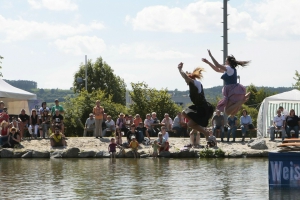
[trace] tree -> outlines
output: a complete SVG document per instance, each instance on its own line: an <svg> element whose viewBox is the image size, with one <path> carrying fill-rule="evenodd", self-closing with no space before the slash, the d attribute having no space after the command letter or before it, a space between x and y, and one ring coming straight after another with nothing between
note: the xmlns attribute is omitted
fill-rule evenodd
<svg viewBox="0 0 300 200"><path fill-rule="evenodd" d="M251 85L247 87L247 92L250 92L250 97L248 101L244 104L250 107L255 107L258 111L259 107L259 106L263 100L267 97L276 94L272 92L271 92L264 88L263 87L258 90L257 89L255 85L251 84Z"/></svg>
<svg viewBox="0 0 300 200"><path fill-rule="evenodd" d="M293 84L293 88L294 87L299 90L300 90L300 75L298 71L296 69L295 76L297 77L294 77L294 80L296 80L296 82L297 83Z"/></svg>
<svg viewBox="0 0 300 200"><path fill-rule="evenodd" d="M177 112L181 111L182 107L178 106L171 98L171 96L168 92L167 89L157 90L152 88L148 88L148 85L143 82L141 83L131 83L132 88L132 92L130 92L130 96L131 96L133 102L130 106L130 111L131 113L140 114L144 119L147 113L156 112L157 114L157 118L161 120L162 119L164 118L164 113L168 113L172 119L173 118L177 115Z"/></svg>
<svg viewBox="0 0 300 200"><path fill-rule="evenodd" d="M2 65L1 59L3 59L5 58L0 55L0 69L2 69L1 63ZM0 77L2 77L3 76L1 71L0 73Z"/></svg>
<svg viewBox="0 0 300 200"><path fill-rule="evenodd" d="M239 109L241 110L237 113L237 117L239 120L242 115L242 111L244 108L247 112L249 116L250 115L252 120L252 124L256 127L257 127L257 122L258 110L254 108L249 107L246 105L242 105L242 109Z"/></svg>
<svg viewBox="0 0 300 200"><path fill-rule="evenodd" d="M104 91L106 99L107 98L112 95L112 102L119 103L126 106L126 85L123 79L116 75L115 75L113 70L107 63L103 61L101 57L97 58L94 64L90 59L87 64L87 74L88 78L87 85L87 91L90 93L95 90L99 90ZM81 64L79 70L75 73L74 77L73 88L74 92L77 93L81 92L85 87L85 83L79 84L76 79L80 77L85 79L85 65Z"/></svg>
<svg viewBox="0 0 300 200"><path fill-rule="evenodd" d="M96 100L100 100L101 104L104 108L106 113L111 116L115 122L120 112L126 113L126 106L113 102L111 95L107 98L105 93L99 90L89 93L84 90L78 94L75 98L66 97L65 104L64 102L65 116L64 122L66 129L66 136L82 136L83 132L84 125L92 110L95 105Z"/></svg>

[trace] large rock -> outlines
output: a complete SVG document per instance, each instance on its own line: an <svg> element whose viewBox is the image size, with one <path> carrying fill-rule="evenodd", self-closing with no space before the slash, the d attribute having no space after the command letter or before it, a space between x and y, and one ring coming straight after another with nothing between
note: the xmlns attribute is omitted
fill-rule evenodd
<svg viewBox="0 0 300 200"><path fill-rule="evenodd" d="M28 152L25 151L15 151L13 157L14 158L20 158L26 153Z"/></svg>
<svg viewBox="0 0 300 200"><path fill-rule="evenodd" d="M32 154L32 158L49 158L50 156L50 152L46 151L41 152L39 151L33 151Z"/></svg>
<svg viewBox="0 0 300 200"><path fill-rule="evenodd" d="M96 153L95 157L98 158L103 158L103 151L100 151Z"/></svg>
<svg viewBox="0 0 300 200"><path fill-rule="evenodd" d="M266 141L262 138L258 138L260 139L256 139L248 145L251 149L261 150L268 149L267 144L266 146Z"/></svg>
<svg viewBox="0 0 300 200"><path fill-rule="evenodd" d="M164 151L160 152L158 157L162 157L169 158L171 155L172 154L168 151Z"/></svg>
<svg viewBox="0 0 300 200"><path fill-rule="evenodd" d="M105 158L110 158L111 156L109 152L103 152L103 153L102 157Z"/></svg>
<svg viewBox="0 0 300 200"><path fill-rule="evenodd" d="M79 153L79 157L82 158L88 158L95 157L96 152L94 151L82 151Z"/></svg>
<svg viewBox="0 0 300 200"><path fill-rule="evenodd" d="M79 150L80 152L79 148L72 147L74 148L70 148L64 151L62 155L63 158L77 158L78 156Z"/></svg>
<svg viewBox="0 0 300 200"><path fill-rule="evenodd" d="M32 151L30 151L26 152L26 153L22 155L22 158L32 158Z"/></svg>
<svg viewBox="0 0 300 200"><path fill-rule="evenodd" d="M142 154L141 153L140 158L143 158L150 157L150 154Z"/></svg>
<svg viewBox="0 0 300 200"><path fill-rule="evenodd" d="M234 151L228 152L228 154L225 154L225 157L234 158L240 158L244 157L244 156L243 152L236 150L232 150Z"/></svg>
<svg viewBox="0 0 300 200"><path fill-rule="evenodd" d="M1 158L9 158L13 157L14 154L13 149L6 148L8 149L2 149L1 154Z"/></svg>
<svg viewBox="0 0 300 200"><path fill-rule="evenodd" d="M128 150L130 151L126 151L124 156L127 158L133 158L134 156L133 152L131 151L133 150Z"/></svg>
<svg viewBox="0 0 300 200"><path fill-rule="evenodd" d="M63 152L61 151L55 151L50 153L50 158L62 158L62 156Z"/></svg>

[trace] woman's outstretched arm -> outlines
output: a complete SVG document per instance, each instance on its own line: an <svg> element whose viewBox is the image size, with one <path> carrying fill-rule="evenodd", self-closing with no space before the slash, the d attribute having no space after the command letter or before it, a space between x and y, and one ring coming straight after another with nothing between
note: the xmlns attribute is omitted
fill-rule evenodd
<svg viewBox="0 0 300 200"><path fill-rule="evenodd" d="M222 72L222 74L225 70L226 72L226 67L218 63L212 55L209 49L208 52L208 53L212 60L216 68L220 69L219 70L218 72Z"/></svg>
<svg viewBox="0 0 300 200"><path fill-rule="evenodd" d="M222 73L225 71L221 70L219 69L221 68L218 68L206 59L204 58L202 58L202 61L209 65L210 65L210 66L213 70L217 72Z"/></svg>
<svg viewBox="0 0 300 200"><path fill-rule="evenodd" d="M188 85L190 82L194 82L193 81L190 77L189 78L185 72L184 73L182 69L183 67L183 63L181 62L178 66L179 72L186 82Z"/></svg>

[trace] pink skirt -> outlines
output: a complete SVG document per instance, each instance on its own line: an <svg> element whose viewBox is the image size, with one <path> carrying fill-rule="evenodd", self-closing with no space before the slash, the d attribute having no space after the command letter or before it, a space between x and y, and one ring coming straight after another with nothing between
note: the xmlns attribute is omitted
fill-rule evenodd
<svg viewBox="0 0 300 200"><path fill-rule="evenodd" d="M225 108L228 102L229 101L235 103L244 99L246 92L246 88L242 85L238 83L236 84L225 85L222 90L223 97L224 98L220 100L217 105L217 109L221 111L222 112L224 112L224 108Z"/></svg>

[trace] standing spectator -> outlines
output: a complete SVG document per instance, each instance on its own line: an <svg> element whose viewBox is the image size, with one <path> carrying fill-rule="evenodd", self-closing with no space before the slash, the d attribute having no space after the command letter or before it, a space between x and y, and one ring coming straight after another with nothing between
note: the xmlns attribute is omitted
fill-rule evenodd
<svg viewBox="0 0 300 200"><path fill-rule="evenodd" d="M147 130L148 135L150 135L150 137L154 137L155 133L155 132L152 125L153 123L153 119L152 121L151 116L150 114L146 114L146 119L144 121L144 125L146 128L146 132Z"/></svg>
<svg viewBox="0 0 300 200"><path fill-rule="evenodd" d="M31 136L31 137L33 136L36 140L37 136L39 127L39 121L38 117L39 118L35 109L32 109L30 119L29 125L30 123L28 130ZM32 130L34 130L34 135L32 131Z"/></svg>
<svg viewBox="0 0 300 200"><path fill-rule="evenodd" d="M2 112L0 114L0 123L3 121L5 121L9 123L9 116L7 112L7 108L5 107L3 107Z"/></svg>
<svg viewBox="0 0 300 200"><path fill-rule="evenodd" d="M64 133L64 126L63 121L64 117L61 115L59 110L57 109L56 108L55 113L52 118L52 132L54 132L56 126L58 126L62 133L63 135Z"/></svg>
<svg viewBox="0 0 300 200"><path fill-rule="evenodd" d="M161 125L165 126L166 130L167 131L171 131L172 129L172 124L173 122L171 118L170 118L168 113L165 113L164 118L161 122Z"/></svg>
<svg viewBox="0 0 300 200"><path fill-rule="evenodd" d="M136 128L138 127L141 122L143 122L142 119L139 114L136 114L134 119L133 122L134 123Z"/></svg>
<svg viewBox="0 0 300 200"><path fill-rule="evenodd" d="M95 120L93 114L94 113L90 113L89 115L89 119L88 117L85 123L84 132L84 133L83 137L86 137L87 132L93 132L92 136L94 136L95 126Z"/></svg>
<svg viewBox="0 0 300 200"><path fill-rule="evenodd" d="M13 148L17 145L20 144L21 138L20 140L20 136L15 127L14 127L10 129L10 133L8 135L8 139L6 144L2 145L3 148Z"/></svg>
<svg viewBox="0 0 300 200"><path fill-rule="evenodd" d="M129 131L126 127L126 122L124 116L124 114L122 113L120 113L119 117L116 122L116 128L120 130L122 132L124 132L124 135L127 136L127 132Z"/></svg>
<svg viewBox="0 0 300 200"><path fill-rule="evenodd" d="M287 134L288 138L292 138L291 137L290 131L293 130L295 131L295 134L296 138L299 138L299 130L300 120L296 114L295 116L295 110L293 109L291 109L289 114L290 115L286 117L286 122L287 126L286 131L287 129Z"/></svg>
<svg viewBox="0 0 300 200"><path fill-rule="evenodd" d="M106 129L104 131L103 136L105 136L107 130L108 131L112 133L116 131L116 128L115 123L112 119L110 115L109 116L108 114L107 119L105 122Z"/></svg>
<svg viewBox="0 0 300 200"><path fill-rule="evenodd" d="M58 110L59 110L59 114L64 114L64 109L60 104L59 106L59 102L58 99L55 99L55 106L53 106L51 110L51 114L52 116L55 115L55 111Z"/></svg>
<svg viewBox="0 0 300 200"><path fill-rule="evenodd" d="M29 116L25 113L25 109L22 109L21 111L21 115L20 113L18 117L20 132L20 136L21 140L23 139L24 131L25 127L28 126L29 120L30 120Z"/></svg>
<svg viewBox="0 0 300 200"><path fill-rule="evenodd" d="M227 120L228 129L227 136L227 142L229 142L230 135L232 134L232 138L233 138L232 142L236 142L235 141L237 126L237 117L233 115L230 115Z"/></svg>
<svg viewBox="0 0 300 200"><path fill-rule="evenodd" d="M184 135L185 127L181 126L183 125L183 121L182 123L181 118L182 120L181 116L181 112L178 112L176 117L174 119L172 126L172 130L176 131L177 135L181 136Z"/></svg>
<svg viewBox="0 0 300 200"><path fill-rule="evenodd" d="M51 116L50 116L48 111L46 108L43 112L42 117L41 115L42 121L42 131L40 135L41 138L46 138L44 137L48 136L48 131L50 127Z"/></svg>
<svg viewBox="0 0 300 200"><path fill-rule="evenodd" d="M95 116L95 137L98 138L98 137L102 138L102 123L103 119L104 109L101 105L100 107L100 100L98 100L96 101L96 105L93 109L93 113Z"/></svg>
<svg viewBox="0 0 300 200"><path fill-rule="evenodd" d="M216 134L216 132L218 129L221 133L221 140L223 143L224 133L224 117L218 109L216 112L216 115L214 115L211 121L213 128L213 135L215 135L216 137L220 136Z"/></svg>
<svg viewBox="0 0 300 200"><path fill-rule="evenodd" d="M252 120L250 116L251 115L248 115L247 111L244 109L242 112L242 116L240 118L240 122L242 133L242 142L246 141L245 140L246 133L249 129L253 129Z"/></svg>
<svg viewBox="0 0 300 200"><path fill-rule="evenodd" d="M65 147L66 145L65 136L60 132L59 127L55 127L55 132L50 135L50 141L51 147Z"/></svg>
<svg viewBox="0 0 300 200"><path fill-rule="evenodd" d="M51 110L47 107L47 103L46 102L42 102L41 106L39 110L39 115L41 116L43 114L44 110L48 110L49 113L50 111Z"/></svg>

